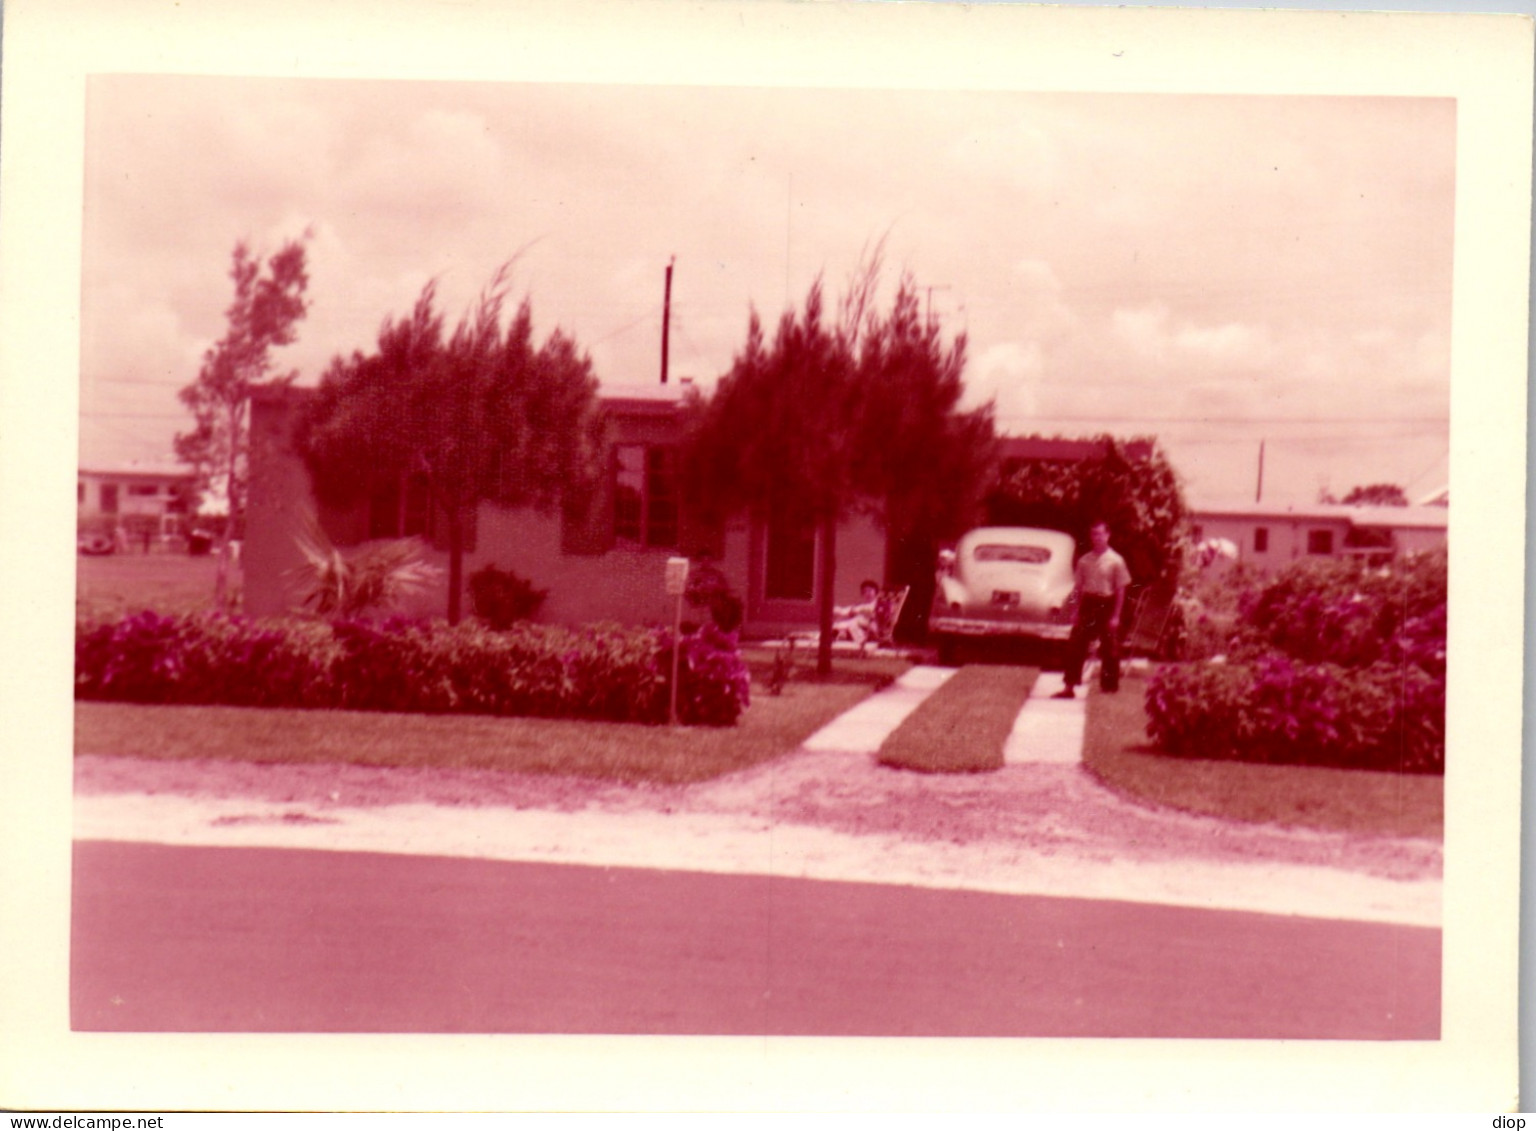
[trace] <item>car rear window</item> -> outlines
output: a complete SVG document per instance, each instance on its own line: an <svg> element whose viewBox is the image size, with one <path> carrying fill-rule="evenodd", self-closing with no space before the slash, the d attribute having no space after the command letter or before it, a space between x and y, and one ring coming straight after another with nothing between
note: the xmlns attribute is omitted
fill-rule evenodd
<svg viewBox="0 0 1536 1131"><path fill-rule="evenodd" d="M977 547L974 552L974 559L978 562L1010 562L1028 564L1044 564L1051 559L1051 551L1045 546L1022 545L984 544Z"/></svg>

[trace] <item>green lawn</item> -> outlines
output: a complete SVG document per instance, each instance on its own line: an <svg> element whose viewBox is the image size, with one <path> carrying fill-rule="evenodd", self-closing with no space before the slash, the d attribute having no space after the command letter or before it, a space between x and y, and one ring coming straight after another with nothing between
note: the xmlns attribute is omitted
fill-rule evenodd
<svg viewBox="0 0 1536 1131"><path fill-rule="evenodd" d="M1386 835L1438 838L1443 835L1443 777L1301 766L1279 766L1167 756L1150 745L1145 728L1145 678L1127 676L1116 696L1090 691L1083 756L1085 767L1109 787L1135 800L1247 822Z"/></svg>
<svg viewBox="0 0 1536 1131"><path fill-rule="evenodd" d="M885 741L877 758L883 765L929 773L975 773L1001 769L1004 764L1003 745L1039 673L1037 669L1011 666L969 665L962 668L917 707Z"/></svg>
<svg viewBox="0 0 1536 1131"><path fill-rule="evenodd" d="M148 608L167 616L212 610L217 560L213 556L191 557L185 554L156 552L151 554L125 553L102 556L77 555L77 612L91 619L116 619ZM238 586L239 575L236 569L231 581Z"/></svg>
<svg viewBox="0 0 1536 1131"><path fill-rule="evenodd" d="M290 764L340 762L374 766L467 768L577 776L627 782L685 783L708 779L788 754L813 732L870 693L869 683L792 684L777 698L758 693L739 725L731 728L679 728L600 722L456 715L418 715L372 712L169 706L90 702L76 703L76 753L170 759L218 759Z"/></svg>
<svg viewBox="0 0 1536 1131"><path fill-rule="evenodd" d="M762 685L775 660L772 651L747 648L743 653L754 675L753 703L736 728L672 728L600 722L451 715L143 705L84 701L76 704L76 750L80 753L172 759L224 759L271 763L345 762L378 766L453 767L569 775L633 782L681 783L707 779L788 754L813 732L912 666L909 661L886 658L837 657L832 675L823 680L814 674L814 653L799 654L783 694L772 697ZM211 557L130 554L78 558L77 609L91 618L114 618L148 608L167 615L211 610L215 564Z"/></svg>

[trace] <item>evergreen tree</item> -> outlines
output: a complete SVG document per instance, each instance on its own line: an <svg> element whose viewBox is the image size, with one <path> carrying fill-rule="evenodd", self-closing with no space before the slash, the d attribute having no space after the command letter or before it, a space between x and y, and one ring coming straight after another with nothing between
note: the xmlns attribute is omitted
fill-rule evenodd
<svg viewBox="0 0 1536 1131"><path fill-rule="evenodd" d="M819 625L818 672L830 672L838 523L860 510L877 514L890 532L907 530L927 536L967 512L983 478L992 450L991 409L958 412L965 347L963 335L946 344L937 322L919 316L915 283L905 276L888 315L872 310L878 257L856 277L835 327L825 319L822 282L813 283L801 310L784 313L770 345L755 311L750 316L746 343L710 398L694 397L687 459L691 479L714 506L747 508L760 519L814 528L818 533Z"/></svg>
<svg viewBox="0 0 1536 1131"><path fill-rule="evenodd" d="M334 358L297 428L297 444L323 503L351 505L416 474L424 481L435 512L443 517L449 558L447 619L456 624L462 616L463 562L469 522L481 501L549 510L567 493L589 491L595 479L603 435L591 362L559 329L536 346L530 302L525 298L508 324L503 324L508 268L501 268L474 309L449 335L435 306L435 284L425 287L409 317L385 320L374 352Z"/></svg>

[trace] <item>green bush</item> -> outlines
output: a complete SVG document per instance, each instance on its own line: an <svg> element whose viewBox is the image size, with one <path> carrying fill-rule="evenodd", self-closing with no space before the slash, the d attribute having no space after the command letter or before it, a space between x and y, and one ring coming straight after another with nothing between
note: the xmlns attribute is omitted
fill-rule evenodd
<svg viewBox="0 0 1536 1131"><path fill-rule="evenodd" d="M256 621L218 615L166 617L148 611L114 623L77 626L76 697L137 702L331 708L432 713L457 712L658 723L667 718L671 639L661 631L600 625L577 629L521 624L503 633L472 622L456 626L414 621ZM733 724L746 704L746 676L739 657L685 647L679 699L681 722L709 725Z"/></svg>
<svg viewBox="0 0 1536 1131"><path fill-rule="evenodd" d="M1442 639L1447 597L1447 571L1444 551L1409 556L1390 566L1373 568L1351 559L1303 561L1247 596L1241 603L1240 628L1251 649L1273 648L1302 660L1358 667L1390 658L1401 633L1424 637L1426 625L1438 622Z"/></svg>
<svg viewBox="0 0 1536 1131"><path fill-rule="evenodd" d="M1349 768L1439 773L1444 769L1444 683L1411 665L1381 663L1354 669L1328 664L1297 664L1282 654L1271 654L1254 664L1218 663L1170 665L1158 670L1147 691L1148 734L1168 753L1256 762L1322 765Z"/></svg>
<svg viewBox="0 0 1536 1131"><path fill-rule="evenodd" d="M1447 559L1443 551L1409 557L1384 568L1347 560L1301 563L1245 597L1230 643L1230 662L1189 663L1162 667L1150 683L1147 695L1148 733L1169 753L1253 761L1299 763L1418 772L1444 772Z"/></svg>
<svg viewBox="0 0 1536 1131"><path fill-rule="evenodd" d="M485 621L492 629L503 630L518 622L532 618L543 604L548 594L547 590L534 588L533 583L510 570L503 570L490 563L470 575L468 582L472 605L475 615Z"/></svg>

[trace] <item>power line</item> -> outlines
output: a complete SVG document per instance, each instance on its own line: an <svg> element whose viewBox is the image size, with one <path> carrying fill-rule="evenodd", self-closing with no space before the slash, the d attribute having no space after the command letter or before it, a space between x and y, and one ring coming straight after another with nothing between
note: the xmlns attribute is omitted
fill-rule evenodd
<svg viewBox="0 0 1536 1131"><path fill-rule="evenodd" d="M190 383L181 378L172 378L168 381L147 378L125 377L97 376L89 379L90 383L113 384L160 387L169 390Z"/></svg>
<svg viewBox="0 0 1536 1131"><path fill-rule="evenodd" d="M1253 415L1231 416L1155 416L1124 414L1076 414L1072 415L1022 414L1010 414L1009 418L1054 423L1089 423L1111 421L1119 423L1158 424L1166 423L1283 425L1291 424L1349 426L1362 424L1407 425L1427 427L1449 427L1449 420L1441 418L1373 417L1271 417Z"/></svg>
<svg viewBox="0 0 1536 1131"><path fill-rule="evenodd" d="M189 413L185 410L178 412L132 412L108 410L93 410L81 409L79 415L83 418L153 419L178 419L185 420L189 418Z"/></svg>
<svg viewBox="0 0 1536 1131"><path fill-rule="evenodd" d="M607 341L657 316L654 311L649 311L637 318L587 343L588 346L594 346Z"/></svg>

